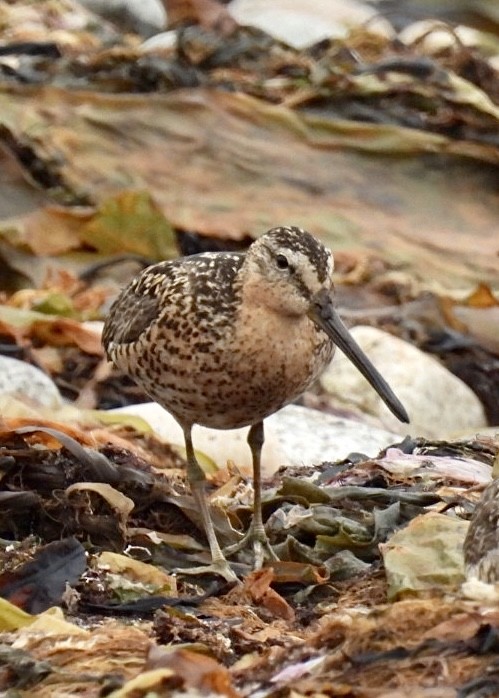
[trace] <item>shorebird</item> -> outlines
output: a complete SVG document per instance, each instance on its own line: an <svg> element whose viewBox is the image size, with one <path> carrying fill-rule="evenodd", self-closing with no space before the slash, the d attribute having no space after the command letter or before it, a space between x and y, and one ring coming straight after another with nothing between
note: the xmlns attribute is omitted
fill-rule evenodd
<svg viewBox="0 0 499 698"><path fill-rule="evenodd" d="M205 474L196 459L191 434L194 424L220 429L250 426L247 439L252 454L254 499L252 524L242 541L225 552L228 556L251 541L254 548L256 568L262 565L265 552L271 560L276 557L269 543L262 520L260 459L264 436L264 419L301 395L331 360L336 345L340 347L371 384L392 412L403 422L409 422L407 412L386 382L352 338L335 309L332 254L322 243L305 230L295 227L275 227L253 242L245 253L228 252L206 253L155 264L144 270L122 291L112 306L104 326L103 342L108 358L173 415L182 428L185 440L188 479L201 515L212 558L210 565L197 568L198 572L213 571L234 582L236 577L218 543L205 495Z"/></svg>

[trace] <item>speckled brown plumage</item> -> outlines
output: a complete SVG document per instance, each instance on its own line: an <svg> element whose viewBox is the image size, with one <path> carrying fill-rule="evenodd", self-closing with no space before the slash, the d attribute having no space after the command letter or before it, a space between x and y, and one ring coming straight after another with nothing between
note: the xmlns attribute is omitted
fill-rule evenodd
<svg viewBox="0 0 499 698"><path fill-rule="evenodd" d="M475 577L482 582L493 584L499 583L499 480L495 479L486 487L480 500L477 505L468 529L464 545L464 556L466 572L468 577Z"/></svg>
<svg viewBox="0 0 499 698"><path fill-rule="evenodd" d="M254 522L250 535L272 555L261 521L260 492L260 451L263 440L263 419L302 394L331 359L336 342L346 351L394 412L407 422L407 414L386 384L353 341L339 319L333 306L333 256L318 240L304 230L293 227L279 227L271 230L251 245L247 253L208 253L154 265L145 270L124 289L112 307L104 327L103 341L109 360L128 374L175 417L184 430L188 457L188 475L202 513L216 569L230 579L231 574L216 541L208 511L200 494L203 475L195 460L191 439L191 427L196 424L223 429L252 425L248 439L253 455L255 494Z"/></svg>
<svg viewBox="0 0 499 698"><path fill-rule="evenodd" d="M126 288L111 309L104 331L103 340L109 358L139 383L152 398L164 406L183 424L196 424L223 429L245 426L261 420L301 394L331 358L334 344L321 329L308 317L266 308L259 302L250 305L243 303L245 280L254 272L245 265L245 255L236 253L207 253L171 262L163 262L148 268ZM299 240L301 255L310 260L311 268L323 281L332 270L331 257L313 236L298 235L287 232L287 244ZM272 234L280 246L284 245L282 228ZM266 262L254 254L258 247L256 242L251 252L259 264ZM320 288L318 277L314 285ZM296 276L294 283L302 281Z"/></svg>

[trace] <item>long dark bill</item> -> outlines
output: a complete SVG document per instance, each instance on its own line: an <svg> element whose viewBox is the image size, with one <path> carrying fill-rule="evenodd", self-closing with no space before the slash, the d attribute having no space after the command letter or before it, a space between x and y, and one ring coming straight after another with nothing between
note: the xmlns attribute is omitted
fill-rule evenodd
<svg viewBox="0 0 499 698"><path fill-rule="evenodd" d="M334 307L332 299L327 291L323 290L315 296L309 316L333 341L344 353L362 374L382 399L393 414L402 422L409 423L409 417L404 407L385 380L367 357L346 328Z"/></svg>

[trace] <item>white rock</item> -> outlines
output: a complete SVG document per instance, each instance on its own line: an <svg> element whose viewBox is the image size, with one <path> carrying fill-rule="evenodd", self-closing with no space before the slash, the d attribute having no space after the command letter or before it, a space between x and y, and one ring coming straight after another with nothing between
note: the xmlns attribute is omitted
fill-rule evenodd
<svg viewBox="0 0 499 698"><path fill-rule="evenodd" d="M321 384L333 398L335 402L377 417L384 428L427 438L451 438L465 431L477 430L487 425L484 409L480 401L470 388L433 358L412 345L381 330L366 326L357 326L351 330L351 334L389 384L408 411L411 421L410 425L401 425L384 404L378 395L348 359L338 350L330 365L321 377Z"/></svg>
<svg viewBox="0 0 499 698"><path fill-rule="evenodd" d="M248 474L251 472L251 460L248 446L246 440L247 429L223 430L210 429L196 425L193 430L193 441L194 449L201 452L213 460L220 467L224 467L229 460L234 462L244 472ZM157 434L161 438L175 446L184 449L184 440L182 430L172 415L155 402L150 402L116 409L111 412L135 415L145 420ZM284 457L277 442L270 434L266 434L267 438L262 461L262 468L269 468L269 463L279 463ZM273 469L278 469L278 465Z"/></svg>
<svg viewBox="0 0 499 698"><path fill-rule="evenodd" d="M369 23L369 29L385 36L393 36L394 32L389 22L378 15L375 9L358 0L351 0L347 3L342 0L271 0L232 0L227 8L231 15L240 25L256 27L288 45L298 49L305 48L327 38L344 38L348 33L350 27Z"/></svg>
<svg viewBox="0 0 499 698"><path fill-rule="evenodd" d="M400 434L388 432L350 420L342 419L308 408L290 405L265 420L265 442L262 454L262 472L268 477L283 465L315 465L325 461L333 461L344 458L353 451L375 456L383 448L399 440ZM245 474L251 474L251 458L246 439L248 428L232 430L218 430L195 426L193 432L194 448L208 456L222 468L231 459ZM116 412L136 415L147 421L160 437L175 445L184 446L182 430L172 416L156 403L146 403L112 410Z"/></svg>
<svg viewBox="0 0 499 698"><path fill-rule="evenodd" d="M0 396L10 395L37 406L55 408L62 407L63 401L56 385L46 374L36 367L23 361L0 355Z"/></svg>
<svg viewBox="0 0 499 698"><path fill-rule="evenodd" d="M337 417L317 410L295 405L289 405L265 420L266 430L277 438L285 457L284 464L299 465L316 465L325 461L335 461L346 457L353 452L362 453L371 457L377 456L379 451L400 440L406 433L405 425L398 425L397 429L390 432L371 425L367 425L356 420Z"/></svg>
<svg viewBox="0 0 499 698"><path fill-rule="evenodd" d="M156 52L173 49L176 45L178 36L176 30L172 30L164 32L153 35L141 44L140 49L141 53Z"/></svg>

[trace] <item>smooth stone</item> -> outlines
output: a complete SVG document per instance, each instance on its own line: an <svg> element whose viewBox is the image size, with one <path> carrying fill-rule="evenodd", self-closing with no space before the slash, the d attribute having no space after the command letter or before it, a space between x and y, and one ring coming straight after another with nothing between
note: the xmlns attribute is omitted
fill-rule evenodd
<svg viewBox="0 0 499 698"><path fill-rule="evenodd" d="M351 27L362 26L368 23L370 32L389 37L394 35L393 27L387 20L379 16L376 10L360 0L349 0L348 4L340 0L309 0L299 3L293 0L232 0L226 8L239 25L256 27L288 45L300 50L328 38L343 38L348 34Z"/></svg>
<svg viewBox="0 0 499 698"><path fill-rule="evenodd" d="M153 35L141 44L140 51L143 53L163 51L173 49L177 44L177 40L178 36L177 31L173 30L168 31Z"/></svg>
<svg viewBox="0 0 499 698"><path fill-rule="evenodd" d="M26 362L10 357L0 356L0 396L12 396L35 406L42 406L56 409L63 405L63 400L57 387L50 377L38 368Z"/></svg>
<svg viewBox="0 0 499 698"><path fill-rule="evenodd" d="M377 418L381 426L387 429L428 438L451 438L464 432L479 430L487 425L484 409L479 399L467 385L433 358L407 342L376 328L368 326L356 326L349 331L386 380L406 408L411 420L409 425L402 425L388 409L366 380L341 351L337 350L331 363L320 378L321 385L331 397L334 404L350 408Z"/></svg>
<svg viewBox="0 0 499 698"><path fill-rule="evenodd" d="M167 16L165 8L161 0L80 0L81 4L91 11L101 16L126 31L133 31L147 37L163 30L167 24Z"/></svg>
<svg viewBox="0 0 499 698"><path fill-rule="evenodd" d="M381 450L401 440L405 434L405 425L399 425L398 429L389 431L351 419L335 416L313 409L296 405L288 405L265 420L266 430L277 438L286 459L282 464L311 466L326 462L332 462L346 458L351 453L362 453L369 457L376 457Z"/></svg>
<svg viewBox="0 0 499 698"><path fill-rule="evenodd" d="M294 405L289 405L265 420L265 442L262 454L262 471L265 477L272 475L280 466L299 465L313 466L323 462L343 459L353 452L360 452L372 457L376 456L380 450L402 438L403 430L393 433L354 421L335 417L312 409ZM246 474L251 474L251 456L246 440L248 428L229 430L215 430L195 425L193 432L194 448L209 457L220 467L224 467L228 461L232 461ZM146 403L117 409L112 412L136 415L144 419L160 437L176 446L184 447L182 430L173 417L156 403Z"/></svg>

